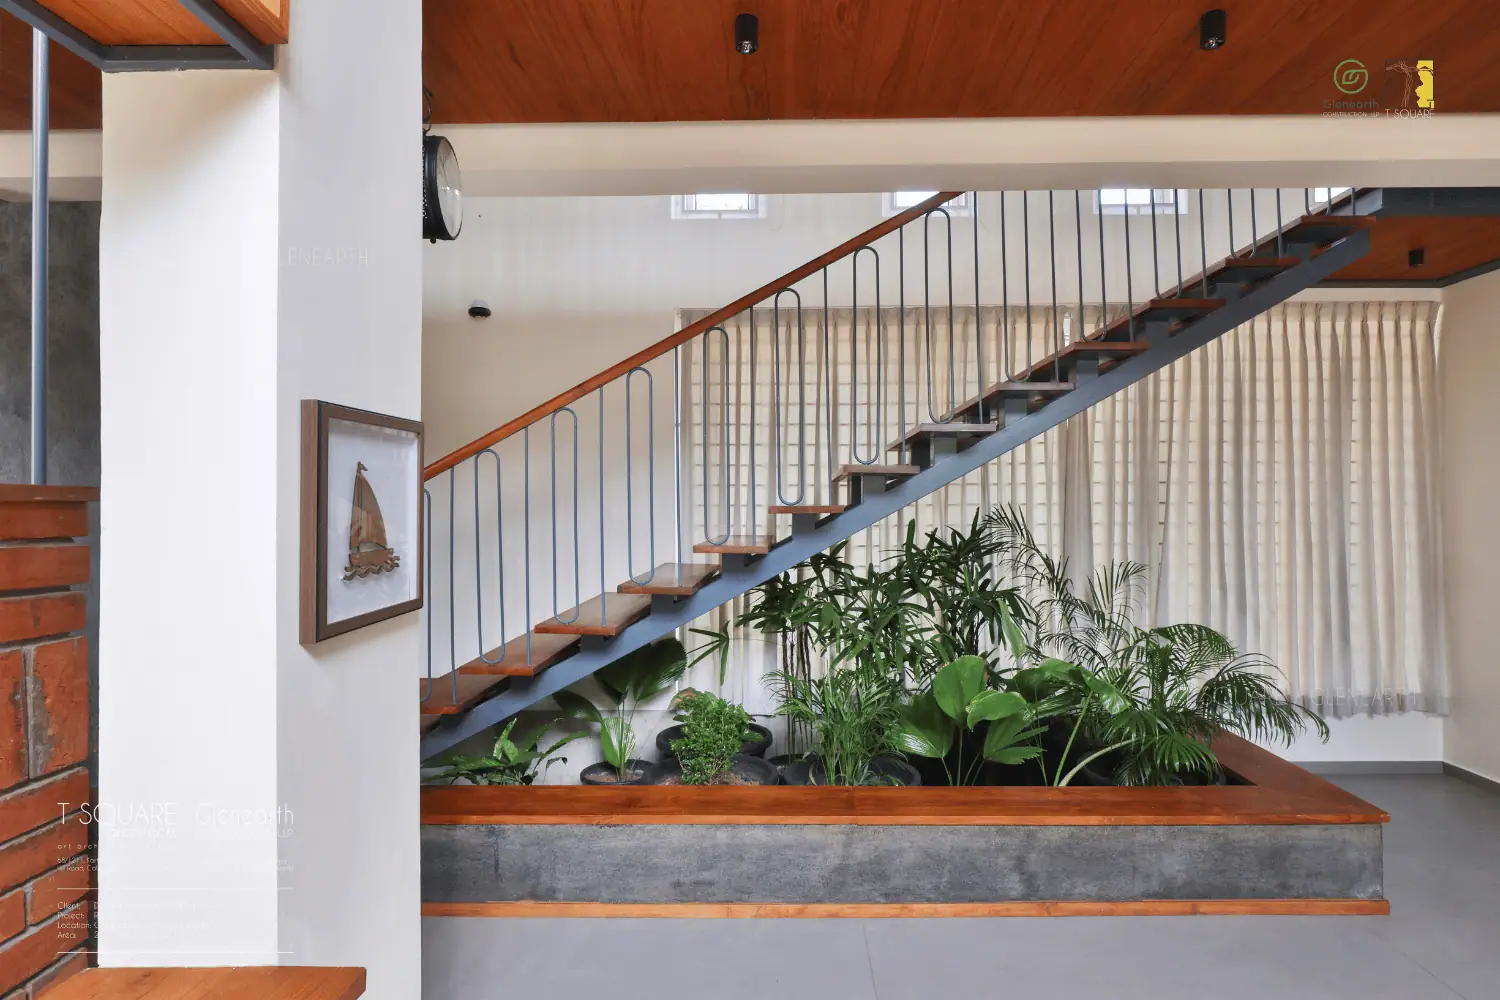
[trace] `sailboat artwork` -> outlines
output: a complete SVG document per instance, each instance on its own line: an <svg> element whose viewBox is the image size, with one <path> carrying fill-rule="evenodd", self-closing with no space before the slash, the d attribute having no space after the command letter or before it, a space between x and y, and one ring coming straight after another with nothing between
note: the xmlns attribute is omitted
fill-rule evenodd
<svg viewBox="0 0 1500 1000"><path fill-rule="evenodd" d="M362 463L357 463L353 495L349 547L349 563L344 569L343 581L347 581L393 571L399 567L399 556L387 545L386 530L381 510L372 487L363 474L368 468Z"/></svg>

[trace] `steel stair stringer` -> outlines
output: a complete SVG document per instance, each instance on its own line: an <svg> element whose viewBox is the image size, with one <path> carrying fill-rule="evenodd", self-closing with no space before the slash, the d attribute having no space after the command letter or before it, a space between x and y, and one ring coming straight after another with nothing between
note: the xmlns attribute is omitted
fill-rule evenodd
<svg viewBox="0 0 1500 1000"><path fill-rule="evenodd" d="M753 561L727 561L720 576L692 596L653 612L609 641L585 639L583 648L574 656L530 678L513 678L508 688L459 716L447 717L421 739L421 758L425 761L585 677L627 653L687 625L704 614L956 480L1223 335L1363 257L1369 251L1369 231L1362 229L1268 280L1145 351L1078 385L1075 389L954 454L947 455L923 471L789 539Z"/></svg>

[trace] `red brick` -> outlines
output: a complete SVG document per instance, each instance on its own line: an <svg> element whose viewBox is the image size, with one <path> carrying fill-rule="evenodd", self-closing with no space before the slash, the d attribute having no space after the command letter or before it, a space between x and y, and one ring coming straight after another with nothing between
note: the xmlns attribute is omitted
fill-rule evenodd
<svg viewBox="0 0 1500 1000"><path fill-rule="evenodd" d="M67 820L59 822L48 828L12 842L0 849L0 889L17 886L63 864L88 848L88 830L77 814Z"/></svg>
<svg viewBox="0 0 1500 1000"><path fill-rule="evenodd" d="M82 537L88 535L88 518L87 505L83 503L37 502L0 504L0 540L16 540Z"/></svg>
<svg viewBox="0 0 1500 1000"><path fill-rule="evenodd" d="M25 911L25 893L20 889L0 898L0 941L5 941L21 933L26 928Z"/></svg>
<svg viewBox="0 0 1500 1000"><path fill-rule="evenodd" d="M43 925L33 928L24 935L9 942L0 949L0 989L8 989L23 983L47 969L67 953L78 949L76 923L77 915L70 911ZM86 911L86 903L73 910Z"/></svg>
<svg viewBox="0 0 1500 1000"><path fill-rule="evenodd" d="M93 889L93 872L88 855L81 855L35 881L29 886L27 908L27 923L34 925L42 922L59 913L85 897Z"/></svg>
<svg viewBox="0 0 1500 1000"><path fill-rule="evenodd" d="M34 1000L51 987L76 974L89 968L89 955L84 952L76 952L59 961L35 978L29 985L30 997Z"/></svg>
<svg viewBox="0 0 1500 1000"><path fill-rule="evenodd" d="M86 595L82 590L7 598L0 598L0 642L10 642L81 631L86 623Z"/></svg>
<svg viewBox="0 0 1500 1000"><path fill-rule="evenodd" d="M0 797L0 844L60 819L66 812L75 811L90 800L91 793L89 776L86 770L78 769L16 790Z"/></svg>
<svg viewBox="0 0 1500 1000"><path fill-rule="evenodd" d="M35 777L86 761L89 747L89 669L87 639L79 636L33 647L28 703L28 757L31 775Z"/></svg>
<svg viewBox="0 0 1500 1000"><path fill-rule="evenodd" d="M0 788L7 788L27 778L30 772L27 751L25 711L25 683L24 652L18 649L0 651Z"/></svg>
<svg viewBox="0 0 1500 1000"><path fill-rule="evenodd" d="M64 587L87 582L89 575L89 546L80 544L47 544L43 545L9 546L0 547L0 591L22 590Z"/></svg>

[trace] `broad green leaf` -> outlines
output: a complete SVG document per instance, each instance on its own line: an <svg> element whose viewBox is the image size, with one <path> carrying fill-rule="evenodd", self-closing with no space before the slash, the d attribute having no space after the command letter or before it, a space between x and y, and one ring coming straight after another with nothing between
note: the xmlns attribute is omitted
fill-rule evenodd
<svg viewBox="0 0 1500 1000"><path fill-rule="evenodd" d="M627 720L622 716L614 716L604 720L600 730L602 757L617 770L622 770L630 752L633 748L633 732Z"/></svg>
<svg viewBox="0 0 1500 1000"><path fill-rule="evenodd" d="M944 759L951 749L954 737L954 722L944 714L932 694L922 694L899 708L896 722L891 735L893 744L903 751L925 757Z"/></svg>
<svg viewBox="0 0 1500 1000"><path fill-rule="evenodd" d="M987 758L1001 764L1014 765L1039 757L1042 753L1041 748L1034 746L1013 746L996 751L993 756L987 755Z"/></svg>
<svg viewBox="0 0 1500 1000"><path fill-rule="evenodd" d="M1002 604L1001 609L1003 630L1015 662L1020 663L1025 655L1025 642L1024 637L1011 612L1007 605Z"/></svg>
<svg viewBox="0 0 1500 1000"><path fill-rule="evenodd" d="M982 691L969 705L967 719L968 728L973 729L978 722L1003 719L1023 713L1027 707L1027 700L1014 691Z"/></svg>
<svg viewBox="0 0 1500 1000"><path fill-rule="evenodd" d="M1010 678L1010 686L1030 703L1041 703L1057 691L1060 681L1037 666L1016 671Z"/></svg>
<svg viewBox="0 0 1500 1000"><path fill-rule="evenodd" d="M1123 711L1130 706L1130 701L1114 684L1095 674L1085 674L1084 682L1088 689L1098 700L1106 712L1113 714Z"/></svg>
<svg viewBox="0 0 1500 1000"><path fill-rule="evenodd" d="M1027 722L1024 714L1017 714L991 723L981 752L984 758L1004 763L1000 756L1006 751L1022 741L1031 739L1043 732L1041 727L1027 728Z"/></svg>
<svg viewBox="0 0 1500 1000"><path fill-rule="evenodd" d="M943 667L933 679L932 693L943 712L955 720L964 718L969 704L985 687L986 675L986 665L984 660L977 656L963 656Z"/></svg>
<svg viewBox="0 0 1500 1000"><path fill-rule="evenodd" d="M1068 661L1056 658L1049 658L1042 661L1036 668L1044 674L1060 681L1077 681L1083 673L1082 668Z"/></svg>
<svg viewBox="0 0 1500 1000"><path fill-rule="evenodd" d="M571 718L602 725L603 717L597 708L586 698L570 690L563 690L554 693L553 698L565 717Z"/></svg>

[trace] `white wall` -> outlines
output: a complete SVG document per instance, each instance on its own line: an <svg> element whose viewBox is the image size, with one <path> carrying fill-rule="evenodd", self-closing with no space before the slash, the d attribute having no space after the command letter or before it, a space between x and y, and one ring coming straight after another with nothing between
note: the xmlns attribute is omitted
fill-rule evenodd
<svg viewBox="0 0 1500 1000"><path fill-rule="evenodd" d="M1450 667L1453 687L1452 708L1445 730L1446 760L1495 780L1500 780L1500 664L1494 628L1495 609L1500 606L1500 570L1497 565L1495 518L1500 487L1500 455L1495 448L1500 436L1500 410L1495 403L1495 384L1500 375L1500 274L1493 273L1449 287L1444 294L1440 380L1443 415L1444 478L1443 484L1446 602Z"/></svg>
<svg viewBox="0 0 1500 1000"><path fill-rule="evenodd" d="M419 617L408 615L305 649L298 644L300 399L317 398L407 417L421 409L421 257L416 159L421 125L420 3L324 0L294 5L290 45L278 51L278 71L106 75L101 270L103 553L100 710L100 800L116 809L172 807L154 827L100 830L100 957L102 965L350 964L367 968L370 998L414 998L420 989L417 731L410 691Z"/></svg>
<svg viewBox="0 0 1500 1000"><path fill-rule="evenodd" d="M483 198L469 200L464 232L458 241L428 246L424 283L424 413L433 457L459 446L672 332L678 308L720 306L880 221L880 194L774 195L766 220L672 220L667 197ZM1415 714L1338 721L1329 744L1304 739L1284 754L1304 760L1435 760L1441 757L1441 719ZM547 424L533 427L531 465L533 622L552 614ZM590 465L598 432L596 402L580 403L583 597L599 591L597 469ZM472 607L472 470L459 471L457 503L458 632L452 660L463 663L478 651ZM999 197L980 194L981 290L985 302L1001 302ZM487 647L498 632L491 461L480 472ZM1077 245L1070 194L1058 200L1058 299L1077 302ZM560 450L560 608L572 606L570 447ZM1050 301L1051 276L1035 266L1049 257L1044 193L1031 194L1034 304ZM1012 304L1022 301L1020 195L1007 200L1007 285ZM624 532L622 448L608 451L604 476L615 502L606 506L607 535L616 547ZM506 538L512 546L521 529L519 441L499 448L506 461ZM449 669L446 577L438 580L429 601L435 673ZM956 297L973 303L973 220L955 221ZM1124 292L1124 219L1106 217L1107 291L1116 302ZM1150 218L1130 218L1135 299L1145 296L1150 283ZM1084 298L1096 302L1099 290L1097 218L1083 201ZM655 364L659 409L655 424L659 450L671 442L670 395L672 367L665 361ZM1222 191L1207 200L1205 226L1212 261L1229 245ZM1176 280L1175 219L1157 218L1160 273L1164 284ZM1201 266L1196 197L1183 219L1185 275ZM907 236L907 305L921 302L919 226ZM1433 298L1438 293L1342 289L1305 292L1311 298ZM435 480L437 573L445 574L446 483ZM658 519L670 525L670 456L658 455ZM513 567L507 578L508 635L525 616L516 593L522 578ZM606 434L622 440L623 396L616 386L606 406ZM1250 224L1248 196L1236 191L1236 244L1246 243ZM1273 226L1275 193L1257 191L1257 230ZM848 265L831 277L830 300L849 303ZM573 746L568 768L552 772L561 781L597 757ZM618 552L605 561L607 587L624 579L627 570ZM732 691L755 711L770 711L762 690ZM465 315L473 299L487 300L495 315L481 322ZM883 268L882 303L897 301L893 267ZM1301 189L1282 194L1287 217L1302 209ZM642 718L642 741L667 720L650 712ZM638 400L632 439L642 449L644 410ZM821 281L803 282L806 302L821 302ZM945 259L940 224L933 223L935 261ZM895 253L889 236L880 246L889 261ZM565 442L571 434L566 418L559 423ZM639 477L636 503L645 503ZM938 304L945 293L933 283Z"/></svg>

